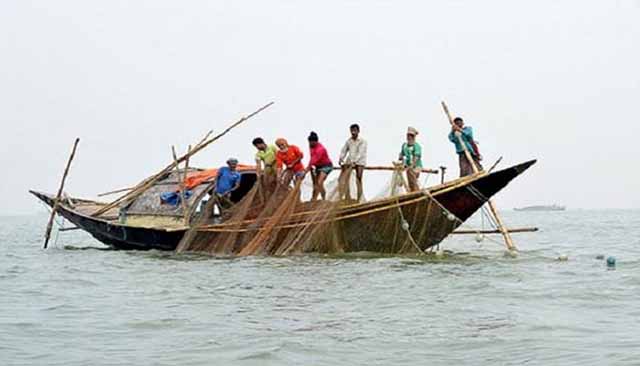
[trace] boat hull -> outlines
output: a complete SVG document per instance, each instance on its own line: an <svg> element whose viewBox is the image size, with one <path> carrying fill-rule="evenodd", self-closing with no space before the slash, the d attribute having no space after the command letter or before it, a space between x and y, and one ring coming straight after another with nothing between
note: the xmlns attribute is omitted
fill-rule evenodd
<svg viewBox="0 0 640 366"><path fill-rule="evenodd" d="M447 186L429 193L417 192L404 195L397 198L397 204L376 208L375 203L369 203L365 210L361 210L337 222L336 229L342 236L345 251L369 251L385 253L398 253L406 248L408 241L412 241L423 250L427 249L439 243L479 209L493 196L506 186L515 178L535 163L534 160L496 172L478 177L465 183ZM152 249L174 251L187 230L179 229L147 228L124 225L102 218L97 218L74 209L69 205L62 203L58 209L58 214L90 234L99 241L115 249L128 250L148 250ZM54 200L52 196L39 192L29 191L51 207Z"/></svg>

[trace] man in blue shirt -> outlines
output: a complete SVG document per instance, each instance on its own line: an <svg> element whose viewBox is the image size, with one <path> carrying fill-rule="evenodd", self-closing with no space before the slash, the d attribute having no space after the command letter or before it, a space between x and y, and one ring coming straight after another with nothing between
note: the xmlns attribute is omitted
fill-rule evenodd
<svg viewBox="0 0 640 366"><path fill-rule="evenodd" d="M232 203L229 201L231 193L237 189L240 185L240 174L237 170L238 160L234 158L227 159L227 166L219 168L216 178L216 185L215 190L216 198L218 201L218 205L221 210L229 206Z"/></svg>
<svg viewBox="0 0 640 366"><path fill-rule="evenodd" d="M460 177L462 177L473 174L474 170L470 162L465 155L465 150L467 150L472 158L473 162L479 171L484 170L479 161L483 159L476 144L473 137L473 129L469 126L464 126L464 122L462 118L456 117L452 126L452 129L449 135L449 139L455 146L459 159L460 173ZM459 133L464 146L460 143L460 139L458 137Z"/></svg>

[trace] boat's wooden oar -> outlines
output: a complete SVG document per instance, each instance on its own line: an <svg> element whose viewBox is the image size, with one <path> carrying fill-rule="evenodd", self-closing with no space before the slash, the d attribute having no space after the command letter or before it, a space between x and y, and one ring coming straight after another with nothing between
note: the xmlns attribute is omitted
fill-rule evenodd
<svg viewBox="0 0 640 366"><path fill-rule="evenodd" d="M144 180L123 196L106 205L92 214L93 217L98 216L120 205L127 205L137 198L150 188L159 180L172 170L174 169L176 165L183 162L187 159L199 152L211 144L224 136L232 130L256 115L273 105L275 102L270 102L252 113L243 117L229 126L221 133L209 139L203 139L203 141L199 143L189 152L171 163L166 167L156 174Z"/></svg>
<svg viewBox="0 0 640 366"><path fill-rule="evenodd" d="M72 161L73 161L80 139L76 137L71 154L66 165L58 191L53 204L51 214L46 228L44 246L45 250L48 246L48 242L49 242L55 216L57 212L62 194Z"/></svg>
<svg viewBox="0 0 640 366"><path fill-rule="evenodd" d="M446 114L451 125L456 131L455 135L464 152L466 158L473 169L474 173L478 173L479 170L476 164L466 146L462 138L462 136L454 122L454 120L445 102L442 100L442 106ZM517 250L509 233L501 219L493 202L489 199L487 203L493 216L494 217L499 230L503 236L508 250Z"/></svg>

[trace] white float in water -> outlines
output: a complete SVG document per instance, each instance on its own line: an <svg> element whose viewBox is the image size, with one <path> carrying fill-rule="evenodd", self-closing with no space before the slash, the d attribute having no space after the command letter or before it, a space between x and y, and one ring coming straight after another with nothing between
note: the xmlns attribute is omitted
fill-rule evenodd
<svg viewBox="0 0 640 366"><path fill-rule="evenodd" d="M518 252L514 250L506 250L504 253L505 258L506 257L515 258L518 256Z"/></svg>

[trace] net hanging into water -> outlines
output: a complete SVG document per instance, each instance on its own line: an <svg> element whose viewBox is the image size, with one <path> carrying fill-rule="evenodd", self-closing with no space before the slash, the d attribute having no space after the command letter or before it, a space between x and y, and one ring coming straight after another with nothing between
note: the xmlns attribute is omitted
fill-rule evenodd
<svg viewBox="0 0 640 366"><path fill-rule="evenodd" d="M310 202L302 201L304 182L300 181L291 186L273 184L260 179L248 194L237 204L222 214L222 223L212 223L212 214L215 200L209 200L202 216L194 223L177 248L177 252L196 252L227 256L268 255L285 255L311 252L335 254L343 252L372 251L384 253L420 253L438 243L462 222L447 211L426 191L407 193L408 185L401 171L394 171L382 194L370 202L362 203L342 199L337 179L327 184L328 188L326 200ZM349 178L344 184L354 185Z"/></svg>

